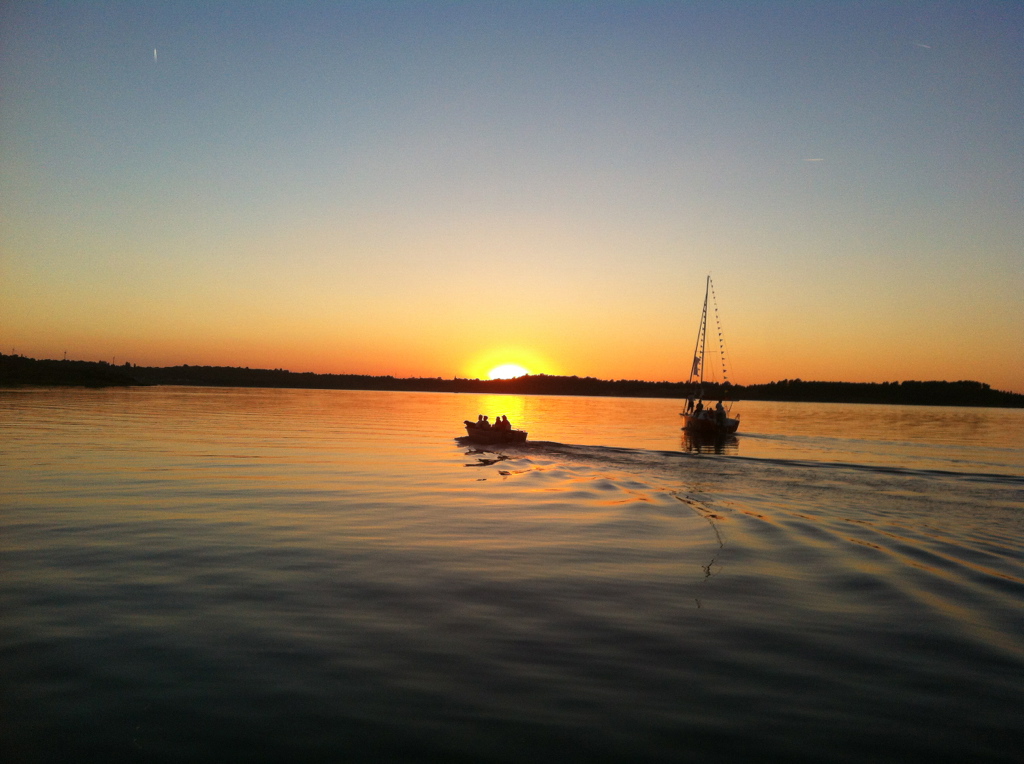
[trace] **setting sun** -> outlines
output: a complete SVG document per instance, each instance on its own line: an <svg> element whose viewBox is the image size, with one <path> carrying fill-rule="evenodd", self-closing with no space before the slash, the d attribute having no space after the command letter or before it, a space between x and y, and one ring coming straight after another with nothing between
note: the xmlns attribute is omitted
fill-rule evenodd
<svg viewBox="0 0 1024 764"><path fill-rule="evenodd" d="M516 364L504 364L490 370L488 374L489 379L510 379L528 375L529 371L523 367Z"/></svg>

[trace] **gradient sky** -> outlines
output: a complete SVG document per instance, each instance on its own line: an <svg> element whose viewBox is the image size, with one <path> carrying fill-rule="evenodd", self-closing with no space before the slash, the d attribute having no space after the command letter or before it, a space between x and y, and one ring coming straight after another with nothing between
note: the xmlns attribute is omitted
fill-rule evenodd
<svg viewBox="0 0 1024 764"><path fill-rule="evenodd" d="M37 357L100 359L149 365L208 364L412 376L479 376L500 363L518 363L535 372L652 380L686 379L707 273L714 279L735 382L750 384L784 378L836 380L975 379L1024 393L1024 3L612 2L91 3L14 1L0 8L0 350Z"/></svg>

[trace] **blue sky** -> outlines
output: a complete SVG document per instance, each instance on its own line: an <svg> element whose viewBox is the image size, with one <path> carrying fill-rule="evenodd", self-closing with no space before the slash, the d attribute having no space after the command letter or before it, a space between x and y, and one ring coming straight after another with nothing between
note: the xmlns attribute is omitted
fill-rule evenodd
<svg viewBox="0 0 1024 764"><path fill-rule="evenodd" d="M1024 209L1024 5L1017 3L12 3L0 9L0 150L0 342L30 356L119 357L141 363L223 363L316 370L451 376L473 374L479 358L520 363L534 370L618 378L685 378L706 273L715 279L736 368L748 383L786 377L834 379L974 378L1024 392Z"/></svg>

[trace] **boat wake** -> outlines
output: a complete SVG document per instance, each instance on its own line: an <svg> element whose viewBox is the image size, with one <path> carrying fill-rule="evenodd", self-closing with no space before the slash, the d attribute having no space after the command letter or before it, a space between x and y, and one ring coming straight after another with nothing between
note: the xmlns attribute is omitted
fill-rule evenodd
<svg viewBox="0 0 1024 764"><path fill-rule="evenodd" d="M697 461L715 462L723 466L731 462L743 464L826 471L848 470L897 476L924 477L998 483L1024 490L1024 476L1001 472L928 468L861 462L754 456L705 452L657 450L595 445L570 444L553 441L532 441L524 444L494 446L489 449L472 448L466 455L493 453L501 456L494 461L541 455L549 457L562 456L570 460L620 467L676 466ZM745 435L745 440L755 436Z"/></svg>

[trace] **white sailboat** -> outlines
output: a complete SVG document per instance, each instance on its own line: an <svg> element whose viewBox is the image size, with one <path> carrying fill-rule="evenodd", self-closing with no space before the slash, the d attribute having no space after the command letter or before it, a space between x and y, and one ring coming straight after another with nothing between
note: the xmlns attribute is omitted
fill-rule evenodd
<svg viewBox="0 0 1024 764"><path fill-rule="evenodd" d="M707 339L709 296L712 302L718 339L717 353L721 361L722 383L715 383L720 393L730 386L725 359L725 348L710 274L707 278L703 308L688 383L691 393L687 400L686 409L679 414L685 419L683 429L692 434L716 437L736 433L739 426L739 415L732 417L733 400L726 401L724 396L718 399L717 405L712 408L709 401L705 403L705 383L713 381L705 379L706 358L715 353L714 347L709 348Z"/></svg>

